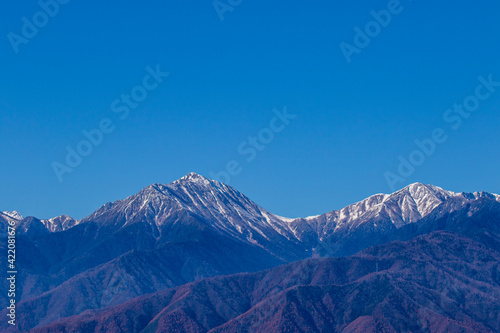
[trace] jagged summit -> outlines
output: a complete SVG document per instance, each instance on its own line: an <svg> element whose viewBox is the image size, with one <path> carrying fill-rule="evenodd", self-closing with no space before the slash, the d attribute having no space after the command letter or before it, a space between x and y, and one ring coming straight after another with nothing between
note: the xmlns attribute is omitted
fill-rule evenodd
<svg viewBox="0 0 500 333"><path fill-rule="evenodd" d="M28 217L19 223L19 240L29 253L19 257L27 264L21 268L28 274L19 274L19 285L26 286L19 308L24 331L36 330L46 323L66 316L89 318L87 314L106 309L102 318L83 325L53 326L51 331L94 329L96 325L108 331L118 328L137 327L138 320L156 329L155 318L160 318L163 331L180 327L179 323L187 322L189 329L198 317L186 320L178 315L180 295L184 312L200 309L224 318L242 318L249 313L253 316L252 304L262 304L257 295L269 296L271 307L291 297L304 299L303 308L311 307L311 301L334 306L329 313L352 299L352 291L361 290L365 293L355 299L356 306L348 309L358 319L359 303L366 302L365 294L375 295L374 304L382 304L379 290L388 290L387 299L407 300L407 290L418 296L410 305L421 301L423 284L430 275L433 283L424 304L436 300L436 285L447 287L454 276L464 276L457 284L473 291L471 295L457 295L461 307L468 298L475 300L477 314L485 313L483 299L477 300L478 291L491 299L486 283L495 284L495 274L499 256L497 252L483 252L488 245L497 247L500 206L487 193L457 194L430 185L414 184L392 194L378 194L343 209L307 219L285 220L265 210L231 187L195 174L189 174L170 184L154 184L125 199L105 205L80 225L55 235L49 234L71 226L75 221L66 216L43 221ZM132 316L130 323L124 322L124 315L116 313L116 323L110 324L109 309L120 309L134 314L146 304L148 312L138 319ZM346 256L375 245L380 245L351 258L308 260L266 271L261 270L285 263L318 256ZM390 241L410 239L434 231L439 232L412 242L408 247L401 242L380 246ZM484 246L460 239L458 233L484 240ZM6 215L0 212L0 234L6 234ZM403 278L419 271L414 287ZM352 327L365 331L370 326L357 321ZM142 295L155 293L163 289L151 303ZM428 267L444 273L443 278L436 283L436 273ZM448 298L443 302L455 309L458 303ZM366 293L366 280L372 278L373 288ZM408 310L404 309L399 317L406 324ZM225 276L200 282L192 282L217 275ZM394 280L401 283L393 288L385 282ZM475 285L465 274L479 277ZM235 331L234 326L225 325L222 331ZM210 281L216 281L212 289L205 288ZM419 264L413 268L407 265L411 260ZM445 267L436 266L438 262L450 264ZM394 294L393 290L405 290L402 294ZM255 310L267 313L265 306ZM333 299L340 294L347 300ZM164 326L167 316L172 325ZM186 285L177 289L168 289L178 285ZM172 308L174 314L164 316ZM325 329L333 327L329 320ZM193 306L185 302L194 299ZM479 271L477 263L485 266ZM460 272L449 268L460 267ZM307 314L304 323L312 317ZM325 290L318 289L321 282ZM493 306L488 311L496 313ZM392 308L387 308L392 317Z"/></svg>
<svg viewBox="0 0 500 333"><path fill-rule="evenodd" d="M201 175L194 172L190 172L184 176L168 184L158 183L153 184L146 187L138 193L150 193L157 192L163 195L167 195L168 190L177 190L181 188L189 189L190 192L203 191L210 191L210 188L221 188L226 190L233 189L229 186L214 180L209 179Z"/></svg>
<svg viewBox="0 0 500 333"><path fill-rule="evenodd" d="M203 176L198 174L194 172L191 172L182 177L178 180L175 182L182 181L208 181L208 179Z"/></svg>
<svg viewBox="0 0 500 333"><path fill-rule="evenodd" d="M483 192L469 193L457 193L445 190L437 186L415 183L391 194L377 194L341 209L312 217L291 219L280 217L266 210L232 187L192 172L168 184L153 184L122 200L107 203L92 214L82 220L76 221L69 217L62 216L48 220L25 219L20 222L26 234L37 234L67 230L78 224L92 223L97 226L97 233L109 233L134 234L140 229L149 241L161 242L173 240L182 241L193 239L205 239L206 235L214 235L260 248L268 252L272 257L282 261L298 260L311 254L328 252L343 255L354 253L362 248L363 244L388 234L409 224L416 223L436 212L444 214L463 208L480 199L484 200L493 199L500 202L500 196ZM2 213L0 217L0 229L10 217Z"/></svg>
<svg viewBox="0 0 500 333"><path fill-rule="evenodd" d="M5 211L0 213L16 220L22 220L24 217L17 211Z"/></svg>
<svg viewBox="0 0 500 333"><path fill-rule="evenodd" d="M271 213L258 205L243 194L228 185L207 178L195 172L191 172L168 184L153 184L124 199L108 203L87 217L78 221L66 216L41 221L49 231L59 231L68 229L77 224L92 221L104 225L120 228L136 223L148 223L155 230L156 236L160 236L166 227L175 224L189 216L201 221L209 227L228 235L243 238L251 243L276 242L276 237L297 241L306 236L321 239L340 232L348 232L368 223L375 228L393 227L399 228L407 224L417 222L428 215L439 206L451 199L458 201L458 206L485 197L500 201L500 196L484 192L466 193L457 193L445 190L437 186L415 182L391 194L377 194L338 210L315 216L293 219L284 218ZM2 212L4 218L23 219L18 212Z"/></svg>
<svg viewBox="0 0 500 333"><path fill-rule="evenodd" d="M451 196L457 196L461 194L459 193L449 191L437 186L429 184L425 184L418 182L411 184L400 190L395 192L396 193L403 191L408 191L413 196L417 196L428 193L432 193L436 195Z"/></svg>
<svg viewBox="0 0 500 333"><path fill-rule="evenodd" d="M227 186L214 180L209 179L205 177L194 172L191 172L177 180L169 184L169 185L176 186L185 186L194 185L206 187L207 186L212 186L219 187L222 185Z"/></svg>
<svg viewBox="0 0 500 333"><path fill-rule="evenodd" d="M424 184L418 182L409 185L391 194L377 194L339 210L316 216L312 216L305 219L321 240L336 233L348 232L361 226L370 224L375 228L400 228L404 225L417 222L428 215L439 206L451 199L459 201L459 206L486 196L500 202L500 195L479 192L473 193L458 193L445 190L437 186ZM298 232L298 228L293 230Z"/></svg>
<svg viewBox="0 0 500 333"><path fill-rule="evenodd" d="M268 247L275 247L287 240L296 239L286 224L286 219L277 216L260 207L240 192L227 185L192 172L169 184L153 184L143 189L136 194L103 206L94 213L83 220L83 222L92 221L104 225L120 228L137 223L146 223L152 226L156 237L161 237L177 226L180 219L184 220L191 218L205 225L205 227L214 230L225 235L245 240L249 243ZM286 251L282 250L279 256L283 256Z"/></svg>

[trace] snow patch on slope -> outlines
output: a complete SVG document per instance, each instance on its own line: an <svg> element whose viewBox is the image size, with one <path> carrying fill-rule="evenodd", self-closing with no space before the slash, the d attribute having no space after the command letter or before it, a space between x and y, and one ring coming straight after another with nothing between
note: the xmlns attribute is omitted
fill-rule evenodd
<svg viewBox="0 0 500 333"><path fill-rule="evenodd" d="M22 220L24 217L17 211L4 211L3 214L6 215L11 218L17 220Z"/></svg>

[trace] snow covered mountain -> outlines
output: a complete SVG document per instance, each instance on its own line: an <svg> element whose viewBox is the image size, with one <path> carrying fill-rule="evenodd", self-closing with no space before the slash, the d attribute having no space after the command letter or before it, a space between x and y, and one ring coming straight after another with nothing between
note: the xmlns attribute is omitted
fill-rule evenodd
<svg viewBox="0 0 500 333"><path fill-rule="evenodd" d="M359 202L348 206L340 210L333 211L322 215L293 220L292 229L296 229L305 223L311 227L321 240L330 235L341 230L354 229L365 223L375 223L379 221L390 222L395 228L399 228L407 224L417 222L430 213L444 202L452 198L458 199L464 203L484 197L490 197L500 202L500 196L495 194L490 194L485 192L465 193L457 193L444 190L440 187L418 183L414 183L392 194L377 194Z"/></svg>
<svg viewBox="0 0 500 333"><path fill-rule="evenodd" d="M373 246L396 240L406 240L435 231L451 231L500 249L500 196L487 193L454 193L435 186L416 183L392 194L378 194L339 210L313 217L290 219L274 215L231 187L196 174L191 173L169 184L154 184L125 199L106 204L84 219L77 221L67 216L44 220L22 216L15 212L0 213L0 233L4 233L8 220L15 220L18 227L18 240L24 250L19 252L18 263L22 273L18 277L20 304L25 309L37 309L36 314L26 310L26 318L20 318L28 330L38 325L44 325L61 318L120 304L135 297L215 276L260 271L305 258L320 256L345 256ZM298 270L286 278L292 283L304 271ZM341 264L331 268L336 272L343 269ZM7 257L0 258L0 264L4 265ZM7 306L4 300L0 299L0 306ZM343 257L337 263L345 262Z"/></svg>
<svg viewBox="0 0 500 333"><path fill-rule="evenodd" d="M169 218L183 212L200 217L209 222L212 227L222 232L237 236L250 230L263 234L263 230L270 231L271 229L290 240L293 236L283 222L285 219L277 216L260 207L245 196L231 187L216 181L208 179L195 173L190 173L180 179L167 185L159 184L154 184L145 188L138 193L122 200L106 204L81 222L92 221L107 223L113 223L123 226L139 221L146 221L158 229L169 222ZM110 221L109 215L119 214L118 218Z"/></svg>
<svg viewBox="0 0 500 333"><path fill-rule="evenodd" d="M377 194L342 209L311 217L291 219L278 216L259 206L241 193L229 186L194 173L189 174L169 184L154 184L125 199L106 204L84 219L77 221L66 215L46 220L39 220L49 232L63 231L81 223L94 222L102 226L116 230L138 223L147 223L152 229L153 236L157 239L168 239L168 235L194 220L199 228L209 229L222 235L261 247L281 259L287 260L310 256L313 249L319 246L322 242L335 243L353 233L369 236L384 234L421 220L450 199L456 201L456 205L447 207L460 207L472 201L487 197L500 202L500 196L484 192L468 193L457 193L445 190L436 186L414 183L392 194ZM22 215L17 212L3 212L4 216L22 221ZM26 231L34 221L30 220L29 225L23 224Z"/></svg>
<svg viewBox="0 0 500 333"><path fill-rule="evenodd" d="M65 215L61 215L50 219L42 220L41 221L47 229L51 232L57 232L66 230L76 225L79 221L76 220L69 216Z"/></svg>
<svg viewBox="0 0 500 333"><path fill-rule="evenodd" d="M0 212L0 214L4 215L4 217L5 217L17 220L22 220L23 218L23 217L19 212L15 211L7 211L3 212Z"/></svg>
<svg viewBox="0 0 500 333"><path fill-rule="evenodd" d="M153 184L143 189L138 193L125 199L104 205L94 213L78 223L83 223L91 221L118 229L138 222L147 223L152 227L156 238L168 237L168 233L172 233L172 229L181 227L187 220L192 219L206 228L226 236L240 240L263 248L282 259L294 256L303 257L297 254L306 251L288 226L288 219L277 216L260 207L245 196L231 187L219 182L204 177L195 173L190 173L180 179L167 185L159 184Z"/></svg>
<svg viewBox="0 0 500 333"><path fill-rule="evenodd" d="M16 211L10 212L0 212L0 224L5 224L9 221L14 221L16 226L19 232L26 233L29 229L36 228L40 231L53 232L57 232L67 230L75 225L80 222L66 215L56 217L49 219L41 220L31 217L24 218L20 213Z"/></svg>
<svg viewBox="0 0 500 333"><path fill-rule="evenodd" d="M292 221L291 228L298 237L303 240L317 239L317 243L324 251L319 251L323 254L338 255L352 254L365 247L368 240L385 235L406 225L418 222L433 212L437 209L455 210L481 198L489 198L500 202L500 196L484 192L466 193L457 193L445 190L437 186L414 183L392 194L377 194L357 203L348 206L340 210L330 212L325 214ZM455 201L455 205L444 205L451 200Z"/></svg>

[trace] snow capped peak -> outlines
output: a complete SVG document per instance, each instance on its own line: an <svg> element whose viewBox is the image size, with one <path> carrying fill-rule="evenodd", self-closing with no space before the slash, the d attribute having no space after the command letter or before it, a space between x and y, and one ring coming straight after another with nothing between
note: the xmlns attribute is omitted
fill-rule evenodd
<svg viewBox="0 0 500 333"><path fill-rule="evenodd" d="M176 191L189 192L193 195L202 194L200 193L209 192L232 193L238 192L233 188L225 184L215 180L209 179L203 176L193 172L191 172L179 179L167 185L160 185L166 188Z"/></svg>
<svg viewBox="0 0 500 333"><path fill-rule="evenodd" d="M136 194L102 207L82 221L92 221L121 228L136 223L148 223L153 229L154 237L161 237L172 229L178 227L179 219L189 219L211 230L261 246L268 244L272 247L280 246L285 239L296 239L286 223L293 220L279 217L260 207L234 188L214 180L210 180L195 173L191 173L169 184L153 184L143 189Z"/></svg>
<svg viewBox="0 0 500 333"><path fill-rule="evenodd" d="M306 218L305 221L317 231L320 238L330 234L338 230L343 230L357 227L365 223L372 223L379 224L387 222L391 223L394 227L399 228L407 224L417 222L429 214L437 207L449 199L454 198L461 200L474 200L487 194L477 194L457 193L445 190L439 187L432 185L428 185L417 182L409 185L391 194L377 194L342 209L321 215ZM491 195L491 197L498 198L498 196Z"/></svg>
<svg viewBox="0 0 500 333"><path fill-rule="evenodd" d="M407 186L405 187L422 187L433 186L435 185L430 185L419 182L415 182L411 184L410 184Z"/></svg>
<svg viewBox="0 0 500 333"><path fill-rule="evenodd" d="M136 223L147 223L153 227L155 237L160 237L168 230L177 224L179 220L189 216L212 230L248 241L253 244L273 243L279 239L301 239L301 237L313 237L308 234L313 229L319 240L338 232L347 232L367 223L372 224L374 228L399 228L407 224L417 222L429 214L437 207L449 199L454 199L468 201L487 196L500 200L500 196L478 193L455 193L436 186L419 183L413 183L391 194L377 194L339 210L320 215L294 219L283 218L267 211L233 188L220 182L206 178L194 172L190 172L181 178L168 184L157 183L146 187L137 193L126 198L105 205L81 221L63 218L46 222L47 228L52 231L60 228L70 227L81 222L92 221L109 225L114 225L119 228Z"/></svg>
<svg viewBox="0 0 500 333"><path fill-rule="evenodd" d="M69 216L65 215L61 215L50 219L42 220L41 221L47 229L51 232L56 232L66 230L70 228L79 223L80 222L76 220Z"/></svg>
<svg viewBox="0 0 500 333"><path fill-rule="evenodd" d="M460 194L454 192L445 190L440 187L434 185L430 185L417 182L409 185L401 190L402 191L407 190L413 195L418 196L420 192L421 193L428 193L441 194L449 196L455 196Z"/></svg>
<svg viewBox="0 0 500 333"><path fill-rule="evenodd" d="M177 183L192 182L206 184L206 185L210 184L210 180L194 172L190 172L190 173L175 181L172 183Z"/></svg>
<svg viewBox="0 0 500 333"><path fill-rule="evenodd" d="M207 179L201 175L198 174L194 172L189 172L189 173L182 177L182 179Z"/></svg>
<svg viewBox="0 0 500 333"><path fill-rule="evenodd" d="M500 195L492 193L490 193L482 191L476 191L476 192L469 194L464 194L464 196L471 196L476 199L487 197L487 198L491 198L499 202L500 202Z"/></svg>
<svg viewBox="0 0 500 333"><path fill-rule="evenodd" d="M6 215L11 218L18 220L22 220L24 218L19 212L15 211L4 211L3 214Z"/></svg>

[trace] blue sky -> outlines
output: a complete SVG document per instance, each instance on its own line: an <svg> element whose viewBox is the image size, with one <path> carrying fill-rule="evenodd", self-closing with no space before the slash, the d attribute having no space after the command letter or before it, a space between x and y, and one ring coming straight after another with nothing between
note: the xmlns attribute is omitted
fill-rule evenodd
<svg viewBox="0 0 500 333"><path fill-rule="evenodd" d="M230 184L270 211L288 217L315 215L343 207L377 192L387 193L416 181L437 185L450 190L500 192L498 172L500 145L498 132L500 87L493 89L455 130L443 117L454 104L473 101L481 77L500 82L500 3L468 2L438 3L420 0L395 2L381 1L323 1L277 4L264 1L220 1L219 8L231 8L219 16L211 1L151 1L144 3L124 0L118 4L74 0L61 4L53 17L38 13L42 10L38 1L9 1L0 15L3 34L0 44L0 210L15 210L44 219L65 213L80 219L107 202L126 197L152 183L168 183L191 171L207 176L227 169L228 162L239 173L230 177ZM74 150L86 138L82 132L97 129L104 119L112 128L77 166L57 177L53 162L66 165L67 146ZM368 23L370 43L351 55L349 64L340 47L341 42L355 47L355 26L364 33ZM136 95L146 90L147 96L121 120L117 108L127 105L119 99L135 90ZM442 129L447 138L429 154L419 153L415 140L427 143L435 129ZM147 69L170 73L158 85L151 76L146 82L155 89L142 89ZM399 172L400 156L408 160L411 154L418 165L403 177ZM372 13L392 9L390 23L376 26ZM288 113L297 116L282 126L274 117L286 107ZM252 155L249 136L262 140ZM390 186L386 179L387 171L400 178ZM38 23L36 35L23 24L33 24L34 15ZM487 87L481 87L482 96L489 92Z"/></svg>

